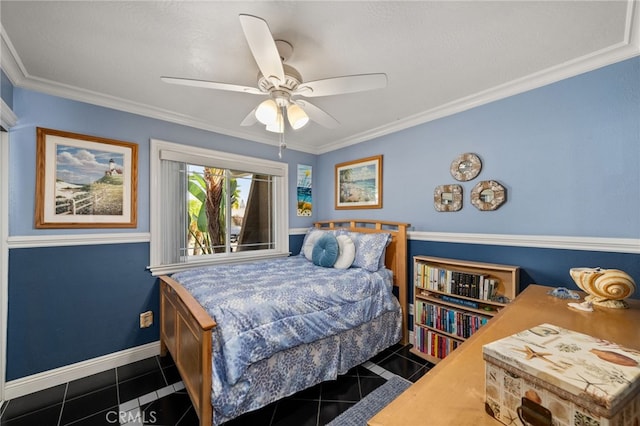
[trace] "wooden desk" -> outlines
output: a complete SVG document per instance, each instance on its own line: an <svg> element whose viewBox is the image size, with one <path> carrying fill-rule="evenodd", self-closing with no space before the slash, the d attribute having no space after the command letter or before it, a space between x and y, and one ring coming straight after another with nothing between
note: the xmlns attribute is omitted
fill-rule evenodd
<svg viewBox="0 0 640 426"><path fill-rule="evenodd" d="M539 324L548 323L604 339L630 347L640 349L640 300L629 300L630 309L611 309L596 307L592 313L567 308L567 303L573 300L559 299L546 294L552 287L529 285L515 300L475 334L369 421L368 426L417 426L421 425L446 426L496 426L501 424L484 412L485 367L482 352L483 345Z"/></svg>

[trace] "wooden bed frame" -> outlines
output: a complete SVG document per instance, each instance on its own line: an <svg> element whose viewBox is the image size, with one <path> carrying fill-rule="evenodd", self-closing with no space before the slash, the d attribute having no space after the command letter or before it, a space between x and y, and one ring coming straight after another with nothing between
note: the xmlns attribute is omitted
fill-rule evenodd
<svg viewBox="0 0 640 426"><path fill-rule="evenodd" d="M169 352L174 360L198 417L201 426L212 426L213 407L211 403L212 375L211 357L212 353L212 329L217 325L214 321L189 292L169 276L160 276L160 339L162 356ZM393 271L394 286L397 287L398 299L402 308L402 344L408 343L407 314L408 289L407 278L407 228L409 224L404 223L369 220L350 220L319 221L313 224L320 229L346 229L357 232L389 232L393 238L386 250L385 265Z"/></svg>

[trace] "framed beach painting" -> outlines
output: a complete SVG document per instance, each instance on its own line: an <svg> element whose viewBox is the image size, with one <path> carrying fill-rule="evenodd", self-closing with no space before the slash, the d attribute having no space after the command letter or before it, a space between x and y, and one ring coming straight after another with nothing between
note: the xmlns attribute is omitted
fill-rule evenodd
<svg viewBox="0 0 640 426"><path fill-rule="evenodd" d="M43 128L37 128L36 155L36 179L35 228L132 228L137 226L137 144Z"/></svg>
<svg viewBox="0 0 640 426"><path fill-rule="evenodd" d="M337 164L335 167L335 209L361 209L382 208L382 155L378 155L353 161Z"/></svg>
<svg viewBox="0 0 640 426"><path fill-rule="evenodd" d="M297 173L297 216L305 216L307 217L312 216L312 166L298 164Z"/></svg>

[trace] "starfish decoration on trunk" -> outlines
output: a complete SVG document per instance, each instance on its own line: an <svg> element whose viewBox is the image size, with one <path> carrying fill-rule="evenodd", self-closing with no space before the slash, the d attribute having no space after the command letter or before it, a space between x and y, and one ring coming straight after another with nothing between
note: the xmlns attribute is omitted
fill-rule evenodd
<svg viewBox="0 0 640 426"><path fill-rule="evenodd" d="M544 361L552 364L559 368L563 368L561 365L545 357L552 355L552 353L540 352L535 351L529 345L524 345L524 349L516 349L517 351L522 352L526 355L526 359L529 360L534 358L538 358Z"/></svg>

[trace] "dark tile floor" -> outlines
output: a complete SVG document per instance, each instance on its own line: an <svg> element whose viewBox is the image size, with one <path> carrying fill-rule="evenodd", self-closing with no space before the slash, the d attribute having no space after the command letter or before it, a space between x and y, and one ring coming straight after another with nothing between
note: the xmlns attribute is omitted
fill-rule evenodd
<svg viewBox="0 0 640 426"><path fill-rule="evenodd" d="M172 359L167 356L150 358L31 394L6 402L0 410L0 426L11 426L120 425L191 426L199 423ZM388 349L334 381L325 382L226 423L225 426L253 425L276 425L315 426L324 425L352 406L395 374L415 382L430 369L433 365L409 353L410 346L397 345Z"/></svg>

